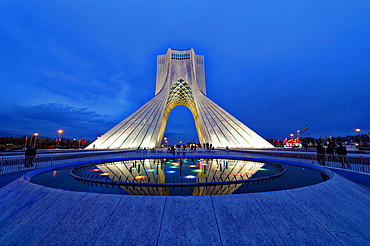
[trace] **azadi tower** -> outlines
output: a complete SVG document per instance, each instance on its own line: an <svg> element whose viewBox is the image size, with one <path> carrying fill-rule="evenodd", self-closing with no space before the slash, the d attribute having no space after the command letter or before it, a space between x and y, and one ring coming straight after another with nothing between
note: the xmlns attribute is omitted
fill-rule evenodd
<svg viewBox="0 0 370 246"><path fill-rule="evenodd" d="M207 97L206 93L204 63L204 56L195 54L193 49L187 50L173 50L169 48L166 54L157 56L157 68L156 89L155 96L149 101L129 116L88 146L87 149L97 148L98 149L116 149L144 147L149 148L160 147L163 139L167 121L170 113L173 108L179 105L184 105L190 109L194 118L200 143L208 143L216 147L243 148L269 148L274 147L257 134L227 112Z"/></svg>

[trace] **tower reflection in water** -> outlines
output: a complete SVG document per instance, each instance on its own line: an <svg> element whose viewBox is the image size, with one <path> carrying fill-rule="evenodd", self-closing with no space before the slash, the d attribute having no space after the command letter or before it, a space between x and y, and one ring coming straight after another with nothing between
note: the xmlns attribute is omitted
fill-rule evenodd
<svg viewBox="0 0 370 246"><path fill-rule="evenodd" d="M265 178L266 183L270 177L279 173L282 169L278 165L266 163L241 160L225 159L206 159L184 158L177 158L175 159L153 159L131 160L99 164L76 170L73 170L74 178L79 177L88 177L86 184L93 184L95 179L96 183L107 182L111 184L115 184L128 193L134 195L204 195L231 194L242 185L249 185L244 181Z"/></svg>

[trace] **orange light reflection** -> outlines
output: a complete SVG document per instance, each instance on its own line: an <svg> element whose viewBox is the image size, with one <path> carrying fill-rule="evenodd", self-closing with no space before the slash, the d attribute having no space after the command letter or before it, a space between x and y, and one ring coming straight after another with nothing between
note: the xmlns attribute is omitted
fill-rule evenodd
<svg viewBox="0 0 370 246"><path fill-rule="evenodd" d="M145 179L145 176L136 176L135 179L140 180L141 179Z"/></svg>

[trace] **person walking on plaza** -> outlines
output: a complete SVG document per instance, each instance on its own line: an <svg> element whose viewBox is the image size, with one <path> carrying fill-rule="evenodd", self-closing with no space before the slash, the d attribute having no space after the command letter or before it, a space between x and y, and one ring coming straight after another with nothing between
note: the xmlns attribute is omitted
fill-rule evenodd
<svg viewBox="0 0 370 246"><path fill-rule="evenodd" d="M331 162L329 161L333 162L334 160L334 148L333 143L329 143L329 144L326 150L327 158L328 162Z"/></svg>
<svg viewBox="0 0 370 246"><path fill-rule="evenodd" d="M342 143L338 143L339 146L337 148L336 153L339 157L341 164L341 168L345 168L344 162L347 166L349 166L348 162L347 161L346 154L347 156L347 151L345 146L342 146Z"/></svg>
<svg viewBox="0 0 370 246"><path fill-rule="evenodd" d="M29 167L29 165L31 154L31 150L29 146L27 146L25 153L25 167Z"/></svg>
<svg viewBox="0 0 370 246"><path fill-rule="evenodd" d="M317 157L318 161L321 165L325 166L325 150L320 143L317 143Z"/></svg>
<svg viewBox="0 0 370 246"><path fill-rule="evenodd" d="M29 167L33 166L33 159L35 158L36 154L36 149L32 148L28 146L27 147L27 148L25 152L25 167Z"/></svg>
<svg viewBox="0 0 370 246"><path fill-rule="evenodd" d="M37 153L36 154L36 149L37 148L33 147L31 149L31 156L30 165L33 166L33 162L35 158Z"/></svg>

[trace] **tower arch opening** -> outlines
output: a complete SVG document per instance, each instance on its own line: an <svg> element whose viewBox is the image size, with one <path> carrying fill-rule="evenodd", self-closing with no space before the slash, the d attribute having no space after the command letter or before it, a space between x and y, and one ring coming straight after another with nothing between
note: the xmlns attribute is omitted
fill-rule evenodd
<svg viewBox="0 0 370 246"><path fill-rule="evenodd" d="M199 139L193 114L190 109L186 106L182 105L177 105L171 110L167 119L166 124L164 131L164 137L167 137L168 142L172 145L181 143L178 141L182 141L182 144L185 144L189 142L193 142L193 138L197 144Z"/></svg>

